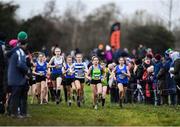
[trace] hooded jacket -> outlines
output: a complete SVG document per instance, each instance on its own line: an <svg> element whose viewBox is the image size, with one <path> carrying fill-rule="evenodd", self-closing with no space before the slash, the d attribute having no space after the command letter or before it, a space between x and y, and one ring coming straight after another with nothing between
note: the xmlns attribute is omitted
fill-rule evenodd
<svg viewBox="0 0 180 127"><path fill-rule="evenodd" d="M180 53L178 52L173 52L170 56L173 62L172 65L174 68L173 75L174 73L174 80L175 80L177 85L180 86Z"/></svg>
<svg viewBox="0 0 180 127"><path fill-rule="evenodd" d="M17 48L14 48L6 55L9 56L8 74L8 85L11 86L22 86L26 84L26 75L28 71L28 68L26 62L26 56L24 52L20 47L15 47Z"/></svg>

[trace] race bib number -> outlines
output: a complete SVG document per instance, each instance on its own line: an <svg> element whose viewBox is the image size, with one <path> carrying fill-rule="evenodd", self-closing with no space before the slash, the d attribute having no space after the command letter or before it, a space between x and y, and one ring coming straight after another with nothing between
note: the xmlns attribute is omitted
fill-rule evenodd
<svg viewBox="0 0 180 127"><path fill-rule="evenodd" d="M125 75L124 74L120 74L119 77L120 79L124 79L125 77Z"/></svg>
<svg viewBox="0 0 180 127"><path fill-rule="evenodd" d="M84 71L83 70L79 70L77 73L77 76L80 77L84 77Z"/></svg>
<svg viewBox="0 0 180 127"><path fill-rule="evenodd" d="M98 75L94 75L94 79L97 80L101 79L100 78L100 76Z"/></svg>
<svg viewBox="0 0 180 127"><path fill-rule="evenodd" d="M59 64L57 65L56 66L57 70L58 69L62 68L62 66L63 65Z"/></svg>

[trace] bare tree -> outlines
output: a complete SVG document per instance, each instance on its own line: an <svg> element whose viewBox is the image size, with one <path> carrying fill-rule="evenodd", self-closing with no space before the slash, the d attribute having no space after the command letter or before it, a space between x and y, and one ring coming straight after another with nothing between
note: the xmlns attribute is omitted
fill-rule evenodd
<svg viewBox="0 0 180 127"><path fill-rule="evenodd" d="M174 25L174 21L175 23L177 19L174 17L174 15L175 11L179 8L177 8L179 4L179 0L165 0L167 1L162 0L161 3L165 8L165 14L167 15L165 19L167 19L167 26L169 31L172 31L172 27L174 26L173 23Z"/></svg>
<svg viewBox="0 0 180 127"><path fill-rule="evenodd" d="M74 22L73 32L72 41L71 40L73 49L77 48L78 42L78 37L77 39L78 35L78 22ZM83 3L82 4L81 0L77 0L79 1L77 2L74 10L74 15L76 16L75 19L78 20L80 19L80 13L84 11L85 7Z"/></svg>
<svg viewBox="0 0 180 127"><path fill-rule="evenodd" d="M82 17L85 11L85 7L84 3L81 2L81 0L78 0L78 1L68 4L68 8L66 9L63 17L65 19L63 19L66 25L67 23L70 27L71 25L71 32L68 33L72 35L68 35L71 37L70 41L73 49L77 48L78 46L79 39L78 38L79 34L78 36L79 31L78 30L80 26L82 19Z"/></svg>
<svg viewBox="0 0 180 127"><path fill-rule="evenodd" d="M51 0L49 1L45 4L44 9L43 15L44 17L49 19L53 19L57 18L56 15L58 12L58 10L56 6L56 0Z"/></svg>
<svg viewBox="0 0 180 127"><path fill-rule="evenodd" d="M173 0L169 0L169 14L168 27L170 31L172 27L172 18L173 4Z"/></svg>

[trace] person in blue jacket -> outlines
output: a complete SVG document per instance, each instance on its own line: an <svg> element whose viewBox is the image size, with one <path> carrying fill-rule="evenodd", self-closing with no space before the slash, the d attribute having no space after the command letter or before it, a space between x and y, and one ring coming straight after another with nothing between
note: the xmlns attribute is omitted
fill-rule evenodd
<svg viewBox="0 0 180 127"><path fill-rule="evenodd" d="M155 86L155 91L154 90L155 95L154 93L155 97L155 105L160 105L161 101L160 100L160 93L157 91L156 90L158 90L159 86L158 81L158 76L159 72L163 66L163 64L161 58L162 58L160 54L156 54L155 56L155 60L153 66L154 64L154 71L153 82Z"/></svg>
<svg viewBox="0 0 180 127"><path fill-rule="evenodd" d="M166 77L165 80L167 87L165 88L168 88L164 91L167 91L169 96L170 96L170 100L172 105L175 105L176 103L176 84L173 78L172 76L171 78L170 69L172 65L172 60L169 55L170 55L170 53L168 49L165 53L165 58L166 60L163 66L163 67L165 70Z"/></svg>
<svg viewBox="0 0 180 127"><path fill-rule="evenodd" d="M25 32L21 32L18 34L19 46L13 48L9 56L8 75L8 84L11 88L11 93L9 107L10 112L10 116L14 117L23 118L27 116L27 81L28 67L26 61L26 55L24 51L26 50L27 44L27 35ZM19 111L17 110L20 109Z"/></svg>
<svg viewBox="0 0 180 127"><path fill-rule="evenodd" d="M174 51L170 54L170 58L172 59L171 69L170 70L171 75L173 78L176 84L177 88L177 103L179 106L180 102L180 52L176 51Z"/></svg>

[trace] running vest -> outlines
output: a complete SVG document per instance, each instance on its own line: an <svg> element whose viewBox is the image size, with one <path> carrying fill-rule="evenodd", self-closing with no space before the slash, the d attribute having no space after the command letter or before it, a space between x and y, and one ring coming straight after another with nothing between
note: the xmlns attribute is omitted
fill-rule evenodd
<svg viewBox="0 0 180 127"><path fill-rule="evenodd" d="M99 68L94 68L94 65L92 65L91 75L93 80L101 80L102 76L102 69L99 64L98 67Z"/></svg>
<svg viewBox="0 0 180 127"><path fill-rule="evenodd" d="M64 59L61 55L59 58L53 57L53 59L52 57L53 61L52 65L58 65L58 67L53 67L52 70L52 74L62 74L62 70Z"/></svg>
<svg viewBox="0 0 180 127"><path fill-rule="evenodd" d="M108 85L109 77L110 75L108 69L109 68L105 68L105 72L103 74L103 78L102 83L104 86ZM105 79L104 77L105 75Z"/></svg>
<svg viewBox="0 0 180 127"><path fill-rule="evenodd" d="M70 79L75 78L75 74L73 72L73 74L69 71L74 71L73 63L71 66L67 64L66 65L66 70L68 70L66 73L65 79L66 78L72 78Z"/></svg>
<svg viewBox="0 0 180 127"><path fill-rule="evenodd" d="M75 78L82 79L86 78L85 77L85 72L87 68L86 64L84 63L74 63L74 64Z"/></svg>
<svg viewBox="0 0 180 127"><path fill-rule="evenodd" d="M41 63L40 64L38 60L36 63L36 66L37 64L35 71L35 72L40 73L44 74L42 75L45 76L46 76L47 70L47 63L45 62Z"/></svg>
<svg viewBox="0 0 180 127"><path fill-rule="evenodd" d="M116 66L116 72L115 70L116 78L118 83L127 84L128 82L128 77L123 74L122 72L128 73L127 72L127 68L125 64L120 70L119 66L120 65Z"/></svg>

